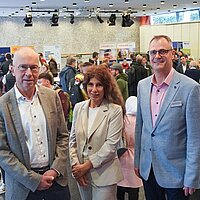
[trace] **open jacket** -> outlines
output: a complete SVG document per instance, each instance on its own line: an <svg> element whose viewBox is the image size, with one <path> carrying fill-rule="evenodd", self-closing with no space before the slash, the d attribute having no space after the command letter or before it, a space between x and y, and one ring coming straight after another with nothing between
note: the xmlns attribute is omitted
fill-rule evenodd
<svg viewBox="0 0 200 200"><path fill-rule="evenodd" d="M115 184L123 179L119 161L116 152L116 148L122 134L123 120L122 108L118 105L114 104L110 104L104 101L101 105L90 131L88 133L88 118L89 106L90 100L86 100L75 105L74 112L72 127L69 146L70 151L71 165L82 163L84 162L83 157L83 153L86 142L88 143L88 156L93 166L93 167L90 171L93 182L98 186L103 186Z"/></svg>
<svg viewBox="0 0 200 200"><path fill-rule="evenodd" d="M30 191L35 191L40 183L41 175L38 174L31 170L29 151L27 146L24 132L18 107L14 88L0 98L0 166L5 170L6 192L6 200L25 200L27 197ZM47 128L47 133L49 156L49 166L54 169L55 169L62 175L56 179L56 182L63 186L67 186L67 168L66 170L68 139L68 135L61 105L59 98L55 91L42 87L38 87L38 96L46 118Z"/></svg>

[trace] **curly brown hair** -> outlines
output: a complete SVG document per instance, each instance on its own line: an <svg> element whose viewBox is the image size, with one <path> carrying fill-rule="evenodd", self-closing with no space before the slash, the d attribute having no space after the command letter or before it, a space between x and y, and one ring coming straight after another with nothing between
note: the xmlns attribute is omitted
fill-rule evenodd
<svg viewBox="0 0 200 200"><path fill-rule="evenodd" d="M84 76L83 86L86 92L87 92L87 84L89 83L90 79L94 78L98 79L101 83L104 89L104 99L109 103L114 103L120 105L122 108L124 116L125 114L125 110L124 101L119 88L115 79L109 71L104 65L99 65L95 66L88 68L87 72Z"/></svg>

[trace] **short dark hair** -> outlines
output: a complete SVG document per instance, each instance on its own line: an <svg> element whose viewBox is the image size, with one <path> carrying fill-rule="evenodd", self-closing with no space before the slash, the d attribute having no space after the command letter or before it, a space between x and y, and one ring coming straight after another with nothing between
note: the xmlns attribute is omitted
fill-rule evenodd
<svg viewBox="0 0 200 200"><path fill-rule="evenodd" d="M12 57L10 53L6 53L5 56L6 59L11 59Z"/></svg>
<svg viewBox="0 0 200 200"><path fill-rule="evenodd" d="M39 75L38 79L44 79L49 80L50 84L53 85L54 83L54 79L52 75L48 73L45 72L40 74Z"/></svg>
<svg viewBox="0 0 200 200"><path fill-rule="evenodd" d="M93 52L92 56L94 59L97 55L98 57L98 52Z"/></svg>
<svg viewBox="0 0 200 200"><path fill-rule="evenodd" d="M93 65L93 63L89 62L84 62L82 66L83 67L88 67Z"/></svg>

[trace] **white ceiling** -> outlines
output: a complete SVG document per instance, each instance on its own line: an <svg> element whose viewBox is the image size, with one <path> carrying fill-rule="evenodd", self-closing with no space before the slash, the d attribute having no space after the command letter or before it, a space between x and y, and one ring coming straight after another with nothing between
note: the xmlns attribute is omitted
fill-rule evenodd
<svg viewBox="0 0 200 200"><path fill-rule="evenodd" d="M165 4L162 5L160 0L129 0L129 3L125 3L126 0L89 0L89 2L85 2L85 0L42 0L0 0L0 16L10 16L8 15L17 16L24 16L25 12L27 12L26 6L29 6L34 11L32 16L41 15L51 15L55 8L59 10L59 15L62 16L66 15L70 15L70 12L66 12L66 10L63 10L63 6L66 6L68 9L68 11L73 11L75 15L80 16L87 16L91 13L95 16L97 7L100 7L100 14L102 17L106 16L111 13L119 9L119 13L124 12L122 11L127 11L130 6L133 15L138 16L143 16L144 14L149 15L164 13L179 11L188 10L198 8L200 8L200 2L196 1L198 4L193 4L193 0L165 0ZM77 5L75 8L72 3L76 3ZM32 2L36 2L36 5L32 5ZM113 7L109 7L109 4L113 4ZM143 4L146 4L146 7L143 7ZM175 9L173 5L177 5ZM20 9L24 9L21 12ZM50 10L50 13L46 12ZM107 15L104 12L108 12Z"/></svg>

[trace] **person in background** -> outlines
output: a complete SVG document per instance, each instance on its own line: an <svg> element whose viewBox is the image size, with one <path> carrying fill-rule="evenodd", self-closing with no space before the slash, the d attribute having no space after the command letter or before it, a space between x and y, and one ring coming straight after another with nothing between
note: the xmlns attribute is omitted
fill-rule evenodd
<svg viewBox="0 0 200 200"><path fill-rule="evenodd" d="M124 73L129 69L129 65L126 59L126 57L123 61L122 66Z"/></svg>
<svg viewBox="0 0 200 200"><path fill-rule="evenodd" d="M189 63L188 65L187 60L185 56L182 56L180 59L180 63L176 68L176 70L180 73L185 74L186 70L189 69Z"/></svg>
<svg viewBox="0 0 200 200"><path fill-rule="evenodd" d="M54 80L52 76L48 73L41 73L38 78L38 82L37 82L38 84L48 88L51 89L55 90L60 98L63 110L64 116L65 116L65 120L68 121L69 114L70 110L70 106L69 95L63 92L61 88L58 87L60 86L54 85Z"/></svg>
<svg viewBox="0 0 200 200"><path fill-rule="evenodd" d="M8 91L14 87L16 80L15 76L14 75L13 62L11 62L9 66L9 70L7 74L3 76L5 77L3 79L2 81L4 85L4 93L8 92Z"/></svg>
<svg viewBox="0 0 200 200"><path fill-rule="evenodd" d="M49 62L48 63L49 69L53 76L53 77L57 77L58 75L58 66L56 61L54 60L56 59L51 58Z"/></svg>
<svg viewBox="0 0 200 200"><path fill-rule="evenodd" d="M200 134L199 130L200 110L199 101L200 103L200 85L188 77L177 72L172 66L173 55L172 50L172 41L167 35L158 35L153 37L149 44L149 50L150 60L154 73L153 75L139 82L138 87L138 100L136 124L135 135L135 157L134 162L136 174L142 178L146 197L147 200L165 200L167 196L167 200L184 200L188 199L190 195L194 193L195 189L200 188Z"/></svg>
<svg viewBox="0 0 200 200"><path fill-rule="evenodd" d="M93 64L89 62L84 62L80 68L80 73L78 74L73 78L71 80L69 84L69 92L70 100L72 105L72 109L73 109L76 103L83 101L88 99L88 97L83 87L83 84L84 76L87 72L88 68L93 66Z"/></svg>
<svg viewBox="0 0 200 200"><path fill-rule="evenodd" d="M59 75L60 79L60 84L62 88L63 91L69 93L69 84L71 80L75 77L76 73L76 68L75 70L76 63L76 59L73 57L67 57L66 64L66 66L62 68L62 69Z"/></svg>
<svg viewBox="0 0 200 200"><path fill-rule="evenodd" d="M197 82L200 83L200 70L198 69L198 65L196 61L191 61L189 65L189 70L188 68L185 72L185 75L191 78Z"/></svg>
<svg viewBox="0 0 200 200"><path fill-rule="evenodd" d="M147 71L147 76L153 75L152 74L152 69L151 65L148 64L148 59L146 55L144 55L143 54L141 63Z"/></svg>
<svg viewBox="0 0 200 200"><path fill-rule="evenodd" d="M109 59L108 58L104 58L101 64L102 65L103 65L108 68L109 68Z"/></svg>
<svg viewBox="0 0 200 200"><path fill-rule="evenodd" d="M39 73L39 56L32 48L24 47L16 51L13 59L14 73L16 79L16 83L14 87L0 98L0 165L5 171L5 181L6 187L5 200L14 200L51 200L55 198L58 200L70 200L70 194L67 182L67 169L66 165L67 161L68 135L61 104L58 95L52 90L36 85Z"/></svg>
<svg viewBox="0 0 200 200"><path fill-rule="evenodd" d="M125 198L125 193L128 193L128 199L131 200L138 200L139 198L139 189L142 185L142 180L136 176L135 172L134 171L134 148L135 128L136 117L137 107L137 97L133 96L130 96L126 101L126 105L125 103L126 109L126 117L125 124L122 137L124 138L127 150L119 159L121 166L124 178L122 181L117 184L117 199L120 200L124 200Z"/></svg>
<svg viewBox="0 0 200 200"><path fill-rule="evenodd" d="M123 179L119 161L117 155L117 146L121 137L123 126L123 113L125 114L122 96L113 77L105 66L98 66L90 67L85 75L83 84L89 98L90 99L76 104L74 110L72 128L70 136L69 148L72 170L73 175L77 181L81 197L82 200L116 200L117 183Z"/></svg>
<svg viewBox="0 0 200 200"><path fill-rule="evenodd" d="M97 52L93 52L92 56L93 57L89 59L89 62L95 65L99 64L97 63L98 59L98 57L99 53Z"/></svg>
<svg viewBox="0 0 200 200"><path fill-rule="evenodd" d="M127 74L123 73L122 65L118 63L111 65L110 67L112 75L114 76L116 80L120 90L124 100L124 103L128 97L128 78Z"/></svg>
<svg viewBox="0 0 200 200"><path fill-rule="evenodd" d="M12 61L12 57L10 53L6 53L5 56L5 60L1 65L2 76L6 75L8 73L9 69L9 65L10 65Z"/></svg>
<svg viewBox="0 0 200 200"><path fill-rule="evenodd" d="M46 63L46 61L44 57L42 52L38 53L39 55L39 59L44 63Z"/></svg>

